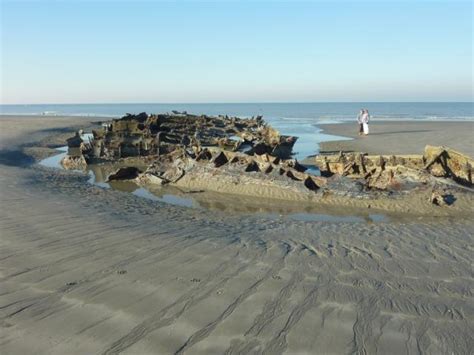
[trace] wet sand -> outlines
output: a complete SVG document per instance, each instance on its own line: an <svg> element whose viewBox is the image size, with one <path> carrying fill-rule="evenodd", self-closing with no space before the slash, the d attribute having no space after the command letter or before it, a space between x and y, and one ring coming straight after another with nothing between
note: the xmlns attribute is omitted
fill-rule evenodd
<svg viewBox="0 0 474 355"><path fill-rule="evenodd" d="M435 221L421 217L401 222L380 223L306 222L252 215L240 215L173 206L137 197L131 194L86 184L87 177L77 173L49 169L22 163L23 154L18 161L1 158L0 269L0 352L7 354L171 354L224 354L251 353L274 354L354 353L381 354L425 353L436 354L469 354L474 346L474 274L472 266L474 222L468 219L439 218ZM9 142L41 141L42 149L28 148L22 152L38 158L52 153L47 142L58 143L60 135L51 140L43 138L84 122L77 118L58 123L43 118L36 131L26 124L7 125ZM7 146L1 138L2 158ZM10 154L21 149L9 146Z"/></svg>
<svg viewBox="0 0 474 355"><path fill-rule="evenodd" d="M388 121L380 122L374 121L369 124L370 130L369 136L358 136L358 123L330 124L317 125L322 128L324 133L353 138L355 140L338 141L326 142L322 143L320 148L321 152L329 152L350 151L365 152L371 154L422 154L423 150L426 145L443 145L448 146L472 157L474 156L474 122L421 122L399 121L401 122Z"/></svg>

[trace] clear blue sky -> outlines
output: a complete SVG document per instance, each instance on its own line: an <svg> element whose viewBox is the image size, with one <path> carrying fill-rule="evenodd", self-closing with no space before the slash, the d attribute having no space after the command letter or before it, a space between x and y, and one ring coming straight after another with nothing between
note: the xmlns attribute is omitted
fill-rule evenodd
<svg viewBox="0 0 474 355"><path fill-rule="evenodd" d="M2 103L91 103L140 102L281 102L352 101L473 101L472 81L473 77L472 34L473 9L470 1L442 0L380 1L231 1L211 2L189 1L15 1L1 0L1 65Z"/></svg>

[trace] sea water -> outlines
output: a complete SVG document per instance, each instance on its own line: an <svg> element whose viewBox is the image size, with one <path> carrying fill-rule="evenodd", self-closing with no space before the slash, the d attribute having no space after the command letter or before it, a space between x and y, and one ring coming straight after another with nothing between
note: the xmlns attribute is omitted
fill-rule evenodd
<svg viewBox="0 0 474 355"><path fill-rule="evenodd" d="M146 112L150 113L171 112L171 110L186 111L190 113L214 115L223 114L243 116L262 115L266 117L285 118L296 120L300 118L311 119L315 122L333 123L333 122L354 120L361 108L367 108L374 117L379 120L474 120L474 102L425 103L405 102L400 103L362 102L340 103L333 103L242 103L176 104L137 103L133 104L52 104L17 105L0 105L0 114L33 114L95 116L102 116L119 117L127 113L133 113Z"/></svg>

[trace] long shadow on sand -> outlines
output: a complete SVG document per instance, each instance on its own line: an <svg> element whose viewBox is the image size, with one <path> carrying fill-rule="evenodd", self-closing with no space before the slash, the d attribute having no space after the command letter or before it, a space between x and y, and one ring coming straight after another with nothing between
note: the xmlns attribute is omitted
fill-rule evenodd
<svg viewBox="0 0 474 355"><path fill-rule="evenodd" d="M34 158L26 154L20 150L0 150L0 165L15 166L23 167L31 165L35 162Z"/></svg>
<svg viewBox="0 0 474 355"><path fill-rule="evenodd" d="M368 134L371 136L378 135L388 135L395 134L408 133L412 134L413 133L428 132L432 132L432 130L410 130L408 131L400 131L388 132L372 133Z"/></svg>

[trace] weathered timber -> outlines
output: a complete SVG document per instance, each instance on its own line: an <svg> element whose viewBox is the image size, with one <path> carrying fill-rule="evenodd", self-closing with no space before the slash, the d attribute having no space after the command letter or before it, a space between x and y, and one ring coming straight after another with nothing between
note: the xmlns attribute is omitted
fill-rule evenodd
<svg viewBox="0 0 474 355"><path fill-rule="evenodd" d="M219 147L223 150L237 151L245 147L247 153L251 155L269 154L283 158L290 158L297 137L283 136L276 130L264 122L260 115L255 118L243 119L237 117L196 115L181 113L149 115L141 113L137 115L128 114L122 118L104 124L102 129L93 131L94 138L90 154L91 158L114 159L128 157L166 154L179 147L206 147L210 146Z"/></svg>
<svg viewBox="0 0 474 355"><path fill-rule="evenodd" d="M247 175L252 177L253 184L259 179L265 184L272 184L276 186L284 180L298 182L304 191L317 191L319 187L326 184L326 178L318 177L304 173L305 168L294 159L284 160L265 154L258 156L251 156L240 152L224 151L218 148L205 148L197 154L188 152L186 149L180 148L169 154L158 157L138 179L138 183L161 185L171 183L177 183L184 175L196 180L201 179L203 174L210 174L215 177L220 175L225 179L233 176L242 178Z"/></svg>
<svg viewBox="0 0 474 355"><path fill-rule="evenodd" d="M397 178L410 176L412 178L426 182L426 174L436 177L448 177L461 184L471 186L472 184L472 168L474 164L474 160L467 156L450 148L442 147L426 146L423 155L368 155L361 153L341 153L333 155L320 155L316 156L315 161L323 176L339 175L359 179L365 179L367 186L379 189L386 189L397 183Z"/></svg>
<svg viewBox="0 0 474 355"><path fill-rule="evenodd" d="M428 146L425 147L424 158L426 162L424 168L432 174L432 175L442 177L448 177L463 185L471 186L473 184L472 177L472 171L474 164L474 160L466 155L447 147Z"/></svg>

